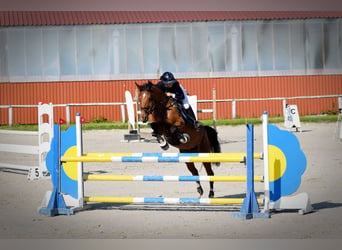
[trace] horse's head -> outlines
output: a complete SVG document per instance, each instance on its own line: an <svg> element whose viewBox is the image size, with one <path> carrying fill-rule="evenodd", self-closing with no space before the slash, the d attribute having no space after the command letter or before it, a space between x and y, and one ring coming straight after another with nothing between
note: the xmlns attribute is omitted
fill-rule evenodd
<svg viewBox="0 0 342 250"><path fill-rule="evenodd" d="M153 97L153 91L154 85L152 82L148 81L148 82L142 85L135 83L139 91L138 98L138 100L140 104L141 115L141 119L143 122L147 122L148 120L149 115L153 113L156 107L154 98Z"/></svg>

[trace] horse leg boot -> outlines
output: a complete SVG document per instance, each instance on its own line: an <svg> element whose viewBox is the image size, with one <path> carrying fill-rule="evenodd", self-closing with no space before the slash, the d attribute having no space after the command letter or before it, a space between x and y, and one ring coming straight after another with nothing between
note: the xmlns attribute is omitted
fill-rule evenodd
<svg viewBox="0 0 342 250"><path fill-rule="evenodd" d="M168 150L169 148L169 146L167 142L166 141L159 132L159 130L158 123L154 122L153 121L150 125L153 131L152 132L152 136L156 137L157 140L160 145L160 147L164 150Z"/></svg>
<svg viewBox="0 0 342 250"><path fill-rule="evenodd" d="M188 169L192 174L194 176L198 176L199 174L194 164L195 163L189 162L187 162L186 165ZM204 192L203 193L203 189L199 181L196 181L197 185L198 185L197 190L197 191L199 195L200 198L202 196Z"/></svg>

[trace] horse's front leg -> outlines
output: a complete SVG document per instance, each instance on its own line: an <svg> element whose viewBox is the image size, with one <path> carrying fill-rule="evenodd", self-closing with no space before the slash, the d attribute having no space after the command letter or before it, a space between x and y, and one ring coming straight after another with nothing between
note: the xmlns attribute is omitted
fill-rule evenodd
<svg viewBox="0 0 342 250"><path fill-rule="evenodd" d="M162 133L160 130L160 125L158 123L154 122L153 121L150 125L153 131L152 132L152 136L156 137L157 140L160 146L163 150L168 150L169 148L169 146L165 139L163 138Z"/></svg>
<svg viewBox="0 0 342 250"><path fill-rule="evenodd" d="M192 174L194 176L198 176L199 174L196 168L194 163L190 162L187 162L186 165L188 169ZM200 198L203 194L203 189L200 183L200 181L196 181L197 185L198 185L197 190L198 194L199 192L199 196Z"/></svg>
<svg viewBox="0 0 342 250"><path fill-rule="evenodd" d="M211 163L207 162L203 163L203 164L206 170L208 176L214 176L214 173L211 166ZM211 198L215 197L214 196L214 182L212 181L209 182L210 186L210 189L208 197Z"/></svg>

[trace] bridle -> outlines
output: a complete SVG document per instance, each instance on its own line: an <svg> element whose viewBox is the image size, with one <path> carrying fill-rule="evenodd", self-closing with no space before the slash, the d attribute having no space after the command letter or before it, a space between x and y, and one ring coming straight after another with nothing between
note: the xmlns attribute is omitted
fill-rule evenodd
<svg viewBox="0 0 342 250"><path fill-rule="evenodd" d="M154 98L153 99L151 95L149 99L150 106L142 107L140 107L141 110L146 112L147 115L149 115L153 113L155 111L161 111L160 109L156 107L156 104ZM167 110L168 110L176 104L178 102L173 98L168 96L163 100L159 102L161 103L158 103L162 106L166 106L164 105L170 100L171 100L171 104L170 105L165 107L166 109ZM149 90L145 90L140 92L147 92L151 93L153 92Z"/></svg>
<svg viewBox="0 0 342 250"><path fill-rule="evenodd" d="M147 113L147 115L153 114L152 113L154 112L155 108L155 103L153 99L151 98L150 98L149 102L153 104L152 105L145 107L141 107L139 108Z"/></svg>

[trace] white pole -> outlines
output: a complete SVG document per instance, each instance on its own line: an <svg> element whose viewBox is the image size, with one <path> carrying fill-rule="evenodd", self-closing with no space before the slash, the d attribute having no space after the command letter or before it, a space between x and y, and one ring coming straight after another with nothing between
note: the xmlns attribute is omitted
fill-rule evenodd
<svg viewBox="0 0 342 250"><path fill-rule="evenodd" d="M120 105L121 109L122 122L124 123L126 121L125 112L125 106L126 105L122 104Z"/></svg>
<svg viewBox="0 0 342 250"><path fill-rule="evenodd" d="M263 144L263 152L264 172L264 212L269 212L270 195L269 184L269 164L268 159L269 161L268 148L268 112L264 111L262 118L262 124Z"/></svg>
<svg viewBox="0 0 342 250"><path fill-rule="evenodd" d="M285 99L283 99L282 102L282 108L284 120L284 125L286 128L286 122L287 118L286 111L287 100Z"/></svg>
<svg viewBox="0 0 342 250"><path fill-rule="evenodd" d="M213 108L212 106L213 112L213 126L216 131L217 115L217 107L216 98L217 100L216 93L216 86L215 86L212 91L213 91L212 96L213 94Z"/></svg>
<svg viewBox="0 0 342 250"><path fill-rule="evenodd" d="M83 164L82 162L78 162L77 164L78 186L78 199L79 207L83 208L84 202L84 195L83 176ZM76 116L76 140L77 152L77 156L82 156L83 154L82 132L82 126L80 120L80 113L77 113Z"/></svg>
<svg viewBox="0 0 342 250"><path fill-rule="evenodd" d="M236 100L233 100L232 103L232 118L235 119L236 117Z"/></svg>
<svg viewBox="0 0 342 250"><path fill-rule="evenodd" d="M66 111L65 109L66 113L66 121L67 125L70 125L70 107L67 103L66 106Z"/></svg>
<svg viewBox="0 0 342 250"><path fill-rule="evenodd" d="M13 110L12 106L9 106L8 111L8 121L9 127L11 127L13 123Z"/></svg>

